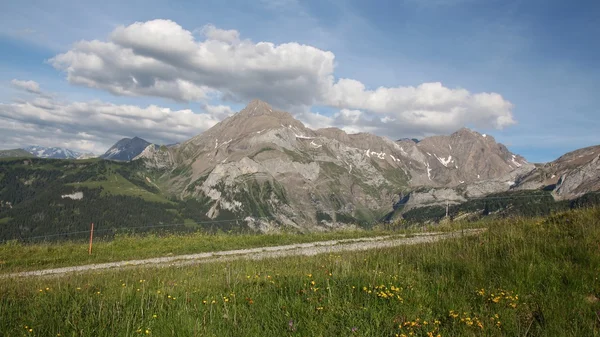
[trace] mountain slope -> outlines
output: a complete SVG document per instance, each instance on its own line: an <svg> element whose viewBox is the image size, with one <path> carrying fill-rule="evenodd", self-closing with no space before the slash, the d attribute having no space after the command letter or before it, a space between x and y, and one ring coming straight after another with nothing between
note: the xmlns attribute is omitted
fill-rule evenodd
<svg viewBox="0 0 600 337"><path fill-rule="evenodd" d="M263 232L275 230L314 231L370 225L381 219L393 220L398 217L416 222L445 218L447 204L451 216L461 217L467 214L535 214L593 203L600 199L593 195L578 197L587 192L600 190L599 174L600 146L578 150L545 165L527 163L523 158L510 152L490 136L464 129L447 136L428 137L418 142L408 139L396 141L366 133L350 134L335 128L311 130L286 112L278 111L261 101L252 101L247 107L199 135L179 144L159 147L139 139L125 139L125 143L115 144L113 155L128 153L125 161L86 160L77 162L56 160L20 159L0 161L0 228L0 237L11 238L27 237L62 231L59 227L65 225L77 230L91 221L112 228L144 225L148 223L184 224L191 230L205 226L229 230L253 230Z"/></svg>
<svg viewBox="0 0 600 337"><path fill-rule="evenodd" d="M41 158L66 159L75 159L82 155L80 154L82 153L64 148L56 147L30 146L29 146L22 149L32 154L36 157Z"/></svg>
<svg viewBox="0 0 600 337"><path fill-rule="evenodd" d="M12 149L8 150L0 150L0 158L19 157L32 157L34 156L30 153L22 149Z"/></svg>
<svg viewBox="0 0 600 337"><path fill-rule="evenodd" d="M542 189L553 190L556 198L563 199L570 199L584 194L588 192L600 190L600 145L597 145L572 151L549 163L537 166L521 179L517 183L516 188L525 190L534 189Z"/></svg>
<svg viewBox="0 0 600 337"><path fill-rule="evenodd" d="M108 151L99 157L105 159L123 161L127 161L132 160L151 144L145 140L137 137L132 138L124 138L120 140L111 147Z"/></svg>
<svg viewBox="0 0 600 337"><path fill-rule="evenodd" d="M162 186L172 194L182 198L207 198L209 207L206 214L213 219L223 211L246 216L273 216L278 224L299 227L323 228L357 220L372 221L388 213L404 194L418 187L454 187L488 179L499 178L526 164L524 159L511 153L492 138L464 129L450 136L431 137L417 143L411 140L394 141L367 133L349 134L335 128L311 130L287 112L277 111L264 102L255 100L240 112L224 120L205 132L185 142L162 151L147 150L143 156L150 167L171 170L162 178Z"/></svg>

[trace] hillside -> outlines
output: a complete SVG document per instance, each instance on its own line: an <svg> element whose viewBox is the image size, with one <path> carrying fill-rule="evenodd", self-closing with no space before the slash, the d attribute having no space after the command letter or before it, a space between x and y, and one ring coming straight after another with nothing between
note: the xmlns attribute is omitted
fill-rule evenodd
<svg viewBox="0 0 600 337"><path fill-rule="evenodd" d="M600 256L597 251L600 240L600 212L597 208L563 213L543 218L480 222L487 230L476 236L462 236L438 242L361 251L300 256L208 261L198 265L152 267L144 266L70 274L66 276L9 278L0 281L1 330L8 335L72 336L119 336L123 335L186 336L202 335L235 336L499 336L599 336L598 312L600 308ZM87 247L81 245L72 249L73 254L87 255ZM38 248L53 256L55 246L45 245ZM111 249L102 252L111 256Z"/></svg>
<svg viewBox="0 0 600 337"><path fill-rule="evenodd" d="M115 143L112 160L52 160L48 159L6 160L0 162L0 239L40 237L62 238L59 233L83 231L94 221L108 237L118 228L147 227L168 227L177 230L195 230L201 228L260 232L295 231L300 232L369 227L381 221L437 222L446 216L446 207L450 218L487 216L536 215L595 203L598 198L588 193L599 191L600 146L592 147L573 152L545 165L531 164L499 143L491 136L463 128L450 135L429 137L418 141L403 139L396 141L366 133L350 134L335 128L313 130L306 127L289 113L275 110L265 102L255 100L242 110L199 135L179 144L159 147L136 137ZM115 161L118 155L126 155L125 160Z"/></svg>
<svg viewBox="0 0 600 337"><path fill-rule="evenodd" d="M7 158L26 157L32 157L34 156L30 153L22 149L11 149L9 150L0 150L0 158Z"/></svg>

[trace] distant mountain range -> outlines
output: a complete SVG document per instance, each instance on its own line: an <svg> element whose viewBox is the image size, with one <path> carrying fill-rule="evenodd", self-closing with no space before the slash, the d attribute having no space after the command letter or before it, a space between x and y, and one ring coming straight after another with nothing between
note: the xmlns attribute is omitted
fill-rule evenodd
<svg viewBox="0 0 600 337"><path fill-rule="evenodd" d="M157 207L168 207L174 221L202 222L213 220L235 221L235 225L266 233L283 228L304 231L351 227L358 223L398 219L412 213L418 219L441 218L449 208L449 215L463 212L488 213L495 209L515 210L520 207L534 208L565 201L559 207L570 207L570 202L591 193L600 191L600 145L575 151L547 164L532 164L495 141L494 137L464 128L450 135L427 137L421 140L401 139L397 141L367 133L349 134L337 128L312 130L286 112L274 109L267 103L255 99L242 110L189 140L170 146L158 146L137 137L121 139L100 158L112 161L81 162L80 169L58 163L52 184L55 194L68 195L83 189L102 189L97 198L121 195L138 196ZM0 201L9 202L17 209L18 203L30 198L55 198L46 192L42 197L36 189L45 183L24 186L20 181L32 182L52 173L45 171L25 177L19 167L23 161L1 161L0 168ZM18 225L27 226L29 219L13 210L8 217L19 217ZM62 204L58 201L39 200L39 205ZM32 150L37 156L47 153L36 148ZM34 169L37 161L31 160L30 170ZM11 192L25 189L22 196ZM4 189L2 184L17 184ZM157 201L163 202L162 206L154 205Z"/></svg>
<svg viewBox="0 0 600 337"><path fill-rule="evenodd" d="M40 158L68 159L75 159L82 155L81 153L69 149L57 147L30 146L29 146L22 149L30 153L34 156Z"/></svg>
<svg viewBox="0 0 600 337"><path fill-rule="evenodd" d="M0 150L0 157L30 157L56 159L88 159L98 157L104 159L122 161L129 161L133 159L148 147L151 143L137 137L132 138L123 138L112 146L107 152L100 156L95 155L91 153L84 153L60 147L47 147L35 145L26 147L21 149L4 150Z"/></svg>
<svg viewBox="0 0 600 337"><path fill-rule="evenodd" d="M0 150L0 156L5 158L10 157L34 157L38 158L61 159L86 159L98 157L91 153L83 153L76 151L64 148L58 147L46 147L40 146L34 145L36 146L30 146L20 149Z"/></svg>

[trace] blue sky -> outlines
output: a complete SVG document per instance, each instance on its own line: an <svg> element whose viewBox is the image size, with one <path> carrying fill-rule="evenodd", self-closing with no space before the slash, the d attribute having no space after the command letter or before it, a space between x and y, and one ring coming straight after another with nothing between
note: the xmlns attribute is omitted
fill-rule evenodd
<svg viewBox="0 0 600 337"><path fill-rule="evenodd" d="M493 135L513 151L535 162L550 161L568 151L600 143L600 95L595 94L600 86L600 44L596 41L600 33L600 1L500 1L449 0L359 1L328 1L264 0L260 1L150 1L54 2L24 1L5 4L0 14L0 113L0 147L5 148L41 143L100 153L121 137L138 135L154 142L177 142L199 133L233 111L237 111L255 96L290 111L311 127L338 126L350 132L368 131L392 138L413 137L449 133L464 125ZM197 45L214 47L208 56L220 54L228 68L211 69L213 63L186 59L186 53L197 51L185 39L187 32ZM81 55L124 58L130 48L137 60L98 68L82 61ZM149 58L181 75L173 75L135 62ZM273 57L273 68L237 56L248 55L248 59ZM218 53L225 45L244 52L224 55ZM272 43L275 49L265 52L256 45L262 41ZM165 33L165 40L153 40L152 29ZM41 89L32 91L25 81L35 81ZM95 40L105 43L101 46L76 44ZM276 48L295 41L299 47ZM121 75L131 72L131 83ZM119 46L115 52L107 42ZM170 52L181 47L182 53ZM290 57L293 52L303 57Z"/></svg>

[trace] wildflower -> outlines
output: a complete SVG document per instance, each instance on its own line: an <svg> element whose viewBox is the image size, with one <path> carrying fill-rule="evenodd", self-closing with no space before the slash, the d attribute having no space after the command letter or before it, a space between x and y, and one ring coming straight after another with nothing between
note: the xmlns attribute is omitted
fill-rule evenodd
<svg viewBox="0 0 600 337"><path fill-rule="evenodd" d="M157 318L157 315L155 314L154 313L152 317L154 318Z"/></svg>
<svg viewBox="0 0 600 337"><path fill-rule="evenodd" d="M358 328L356 327L352 327L351 332L353 333L358 331Z"/></svg>

